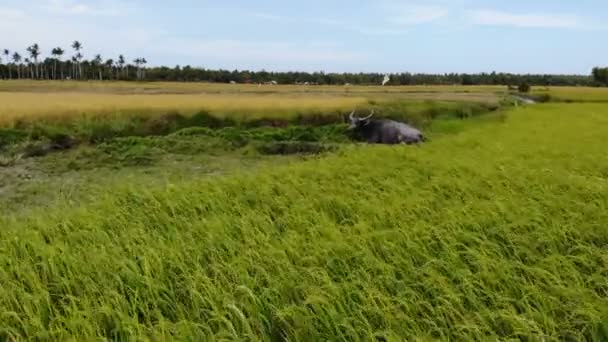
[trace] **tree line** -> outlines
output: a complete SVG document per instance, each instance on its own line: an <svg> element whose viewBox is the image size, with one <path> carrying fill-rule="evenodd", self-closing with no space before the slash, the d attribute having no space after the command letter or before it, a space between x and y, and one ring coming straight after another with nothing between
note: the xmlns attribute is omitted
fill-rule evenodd
<svg viewBox="0 0 608 342"><path fill-rule="evenodd" d="M43 53L39 45L35 43L25 49L24 53L7 49L2 50L2 60L0 64L0 77L4 79L64 80L92 80L96 79L101 80L107 79L116 80L142 80L146 79L145 67L148 61L144 58L135 58L130 64L122 54L115 59L103 59L101 55L94 55L92 59L85 59L83 53L83 44L75 40L71 45L73 52L72 56L67 56L67 51L60 47L52 48L46 57L42 57Z"/></svg>
<svg viewBox="0 0 608 342"><path fill-rule="evenodd" d="M381 84L385 75L380 73L335 73L313 72L279 72L239 70L215 70L187 65L171 67L163 66L146 68L147 60L141 56L129 61L122 55L118 55L116 59L104 59L98 54L89 59L85 59L83 44L75 40L71 45L72 54L67 57L67 51L60 47L52 48L44 58L40 45L35 43L25 49L24 54L4 48L0 65L0 78L7 79L80 80L171 81L194 82L245 83L258 83L340 85L348 84L365 85ZM526 84L534 86L608 86L608 68L594 68L591 75L568 75L493 73L467 74L463 73L426 74L418 73L402 73L390 74L390 85L517 85Z"/></svg>
<svg viewBox="0 0 608 342"><path fill-rule="evenodd" d="M608 67L602 67L604 68L599 67L595 67L592 71L592 74L594 81L600 85L604 86L608 86Z"/></svg>

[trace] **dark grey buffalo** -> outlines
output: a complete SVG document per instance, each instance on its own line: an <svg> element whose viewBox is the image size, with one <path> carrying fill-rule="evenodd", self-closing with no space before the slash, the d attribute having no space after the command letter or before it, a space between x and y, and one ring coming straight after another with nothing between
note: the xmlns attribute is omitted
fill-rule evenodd
<svg viewBox="0 0 608 342"><path fill-rule="evenodd" d="M374 112L373 109L369 116L361 118L355 116L355 110L349 116L351 123L349 129L364 139L369 143L386 144L415 144L420 143L426 140L423 134L418 130L406 124L386 119L372 119Z"/></svg>

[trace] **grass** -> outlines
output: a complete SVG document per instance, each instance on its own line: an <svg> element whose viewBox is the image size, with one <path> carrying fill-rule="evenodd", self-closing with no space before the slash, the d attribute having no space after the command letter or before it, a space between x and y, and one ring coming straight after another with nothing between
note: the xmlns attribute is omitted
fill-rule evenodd
<svg viewBox="0 0 608 342"><path fill-rule="evenodd" d="M234 85L223 84L183 83L83 82L52 82L6 81L0 83L0 103L4 103L0 111L0 126L8 126L16 121L59 120L70 120L84 116L94 116L119 114L146 113L153 115L174 111L187 115L203 111L208 111L220 116L273 117L283 117L316 112L346 111L366 104L368 100L383 101L407 100L412 101L458 101L488 104L495 104L499 101L500 87L380 87L376 86L364 87L322 86L309 87L284 85L280 86Z"/></svg>
<svg viewBox="0 0 608 342"><path fill-rule="evenodd" d="M443 340L518 339L541 340L606 340L608 336L608 182L607 140L608 108L602 104L546 104L518 108L507 116L493 115L466 121L447 120L436 123L449 133L419 147L349 146L330 156L281 167L267 166L252 172L210 179L184 179L156 186L121 183L97 195L94 202L82 205L69 203L31 213L26 217L2 217L0 236L0 335L6 339L15 338L63 340L88 338L179 340L401 340L406 339Z"/></svg>
<svg viewBox="0 0 608 342"><path fill-rule="evenodd" d="M202 113L191 117L171 116L172 120L141 122L136 119L94 122L80 122L36 125L25 129L0 129L0 214L28 211L33 207L50 206L59 199L82 200L93 198L96 193L88 184L102 185L98 188L111 188L113 184L130 183L140 178L146 183L164 183L163 178L203 177L229 174L238 169L256 169L258 165L271 163L277 165L340 149L354 142L340 117L325 116L296 118L290 121L270 120L239 122L226 119L218 119ZM382 115L420 124L430 139L460 132L464 123L458 118L484 114L487 109L482 106L476 106L434 103L433 106L408 103L388 103L380 107Z"/></svg>
<svg viewBox="0 0 608 342"><path fill-rule="evenodd" d="M228 94L170 95L166 94L154 95L130 95L66 93L58 93L0 92L0 102L4 104L0 110L0 125L7 126L18 120L25 121L51 120L58 121L68 121L78 118L90 116L99 116L128 115L134 113L147 113L152 116L174 111L189 115L205 110L223 115L237 112L252 118L263 116L282 117L290 113L304 112L348 110L366 103L365 98L351 97L319 96L313 95L302 97L294 97L286 95L234 95Z"/></svg>
<svg viewBox="0 0 608 342"><path fill-rule="evenodd" d="M0 213L27 212L33 207L50 206L59 199L80 200L94 198L97 193L87 183L103 184L98 188L109 188L114 184L131 183L138 177L152 184L155 178L203 177L229 174L238 169L252 169L268 163L279 164L335 150L351 142L345 131L346 115L355 106L362 113L374 108L379 115L409 122L427 131L434 120L472 117L497 109L499 104L480 101L463 101L470 94L468 89L453 89L465 95L457 101L416 100L373 93L381 87L356 87L357 96L340 92L341 87L308 87L316 91L311 93L298 93L297 88L288 86L273 87L277 93L260 92L265 87L171 83L80 82L1 82L0 98L7 104L0 111L0 193ZM446 94L436 94L439 99Z"/></svg>
<svg viewBox="0 0 608 342"><path fill-rule="evenodd" d="M196 112L192 106L192 113L184 110L184 103L180 103L177 110L169 110L169 104L166 110L130 110L102 111L103 104L88 103L92 110L78 115L69 111L56 111L52 107L45 109L40 107L40 115L5 116L5 127L0 127L0 153L9 146L29 141L49 141L54 144L71 146L80 143L99 143L115 137L165 135L190 127L205 127L215 129L229 127L239 127L240 135L244 130L259 127L286 127L292 125L302 125L312 127L343 124L347 122L350 109L336 109L345 104L338 101L333 105L337 108L312 106L311 98L307 97L301 106L289 109L278 104L274 106L259 96L249 101L245 98L241 98L244 108L238 109L236 102L223 106L219 104L210 112L205 110ZM358 107L361 113L374 109L381 116L403 121L425 129L436 119L465 118L477 116L500 108L499 104L492 104L457 101L411 101L383 99L354 103L352 108ZM260 106L255 109L256 103L266 103L270 109L264 110ZM283 99L283 105L289 100Z"/></svg>

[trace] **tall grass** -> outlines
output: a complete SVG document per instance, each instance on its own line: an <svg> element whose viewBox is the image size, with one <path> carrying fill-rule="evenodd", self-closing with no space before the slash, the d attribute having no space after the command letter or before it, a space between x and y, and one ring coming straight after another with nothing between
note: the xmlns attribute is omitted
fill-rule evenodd
<svg viewBox="0 0 608 342"><path fill-rule="evenodd" d="M263 116L268 117L280 117L290 113L303 112L347 110L365 103L365 98L351 97L319 96L257 95L206 94L192 95L126 95L79 93L58 93L0 92L0 101L3 105L0 109L0 125L7 126L19 120L28 122L44 120L61 121L67 121L88 116L128 115L130 113L140 113L152 115L164 114L169 111L175 111L186 114L191 114L204 110L226 115L236 112L247 114L251 118Z"/></svg>
<svg viewBox="0 0 608 342"><path fill-rule="evenodd" d="M461 101L494 104L498 102L499 87L366 87L320 86L310 87L285 85L279 86L234 85L195 83L171 83L99 82L52 82L8 81L0 83L0 126L6 126L18 120L28 120L71 119L85 115L106 115L114 113L129 113L136 112L152 114L172 110L187 114L204 110L227 115L246 112L248 116L283 116L295 112L349 110L362 104L370 98L388 101L405 100Z"/></svg>
<svg viewBox="0 0 608 342"><path fill-rule="evenodd" d="M0 148L17 142L47 139L62 146L67 142L83 142L98 143L115 137L134 136L165 135L188 127L205 127L215 129L229 127L240 126L241 130L264 126L275 127L285 127L291 125L317 126L343 124L348 121L348 114L352 108L359 108L363 113L374 108L380 117L387 117L407 122L424 129L436 118L466 118L483 114L498 109L499 105L470 102L428 101L393 101L387 100L355 101L338 101L328 104L317 102L310 97L292 101L283 97L278 103L270 101L264 96L257 95L253 97L245 97L231 103L206 101L205 108L212 108L211 112L204 110L196 111L194 104L189 110L187 103L166 102L164 111L161 105L155 109L129 110L124 109L113 111L102 103L87 102L86 96L82 100L81 108L90 107L90 112L77 113L41 107L38 115L31 114L13 118L6 116L6 127L0 127ZM159 95L144 95L158 100ZM350 103L352 107L347 107L345 103ZM139 99L134 104L142 103ZM169 109L172 104L176 109Z"/></svg>
<svg viewBox="0 0 608 342"><path fill-rule="evenodd" d="M553 104L519 109L503 121L484 119L482 123L469 122L466 131L417 147L355 146L331 157L275 169L205 181L187 180L165 188L128 187L111 189L95 203L80 207L60 207L19 219L0 218L0 333L3 338L81 340L97 336L118 339L195 340L375 340L435 339L472 340L507 338L537 340L605 340L608 336L608 215L607 106Z"/></svg>

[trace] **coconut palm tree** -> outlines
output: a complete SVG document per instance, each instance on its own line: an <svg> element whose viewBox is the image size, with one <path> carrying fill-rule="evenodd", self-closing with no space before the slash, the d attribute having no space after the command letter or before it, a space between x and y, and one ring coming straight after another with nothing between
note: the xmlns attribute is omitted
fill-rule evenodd
<svg viewBox="0 0 608 342"><path fill-rule="evenodd" d="M8 75L9 79L13 78L12 77L10 61L10 51L8 49L4 49L3 53L5 56L7 61Z"/></svg>
<svg viewBox="0 0 608 342"><path fill-rule="evenodd" d="M113 59L107 59L104 64L107 69L110 80L113 76L113 69L114 63Z"/></svg>
<svg viewBox="0 0 608 342"><path fill-rule="evenodd" d="M17 52L15 52L12 56L13 63L17 66L17 69L18 79L21 79L21 65L20 63L22 59L21 55Z"/></svg>
<svg viewBox="0 0 608 342"><path fill-rule="evenodd" d="M142 70L142 74L141 78L143 79L147 76L145 75L146 73L146 68L147 60L145 58L141 58Z"/></svg>
<svg viewBox="0 0 608 342"><path fill-rule="evenodd" d="M148 61L144 58L138 58L134 59L134 62L137 67L137 79L141 80L142 79L145 77L145 65L147 62Z"/></svg>
<svg viewBox="0 0 608 342"><path fill-rule="evenodd" d="M98 68L99 79L101 82L102 78L102 62L103 62L102 58L100 54L97 54L92 61L92 64L93 66Z"/></svg>
<svg viewBox="0 0 608 342"><path fill-rule="evenodd" d="M78 41L74 41L72 45L72 48L76 51L76 55L75 55L78 68L78 77L81 78L82 76L82 72L80 63L83 57L80 51L83 47L81 43Z"/></svg>
<svg viewBox="0 0 608 342"><path fill-rule="evenodd" d="M74 56L75 58L77 67L78 79L82 79L82 66L81 62L82 62L84 56L79 52Z"/></svg>
<svg viewBox="0 0 608 342"><path fill-rule="evenodd" d="M53 79L57 79L57 62L59 62L60 63L61 73L61 79L63 79L63 67L61 66L61 58L65 51L61 48L59 47L55 47L57 48L52 49L52 54L55 58L54 62Z"/></svg>
<svg viewBox="0 0 608 342"><path fill-rule="evenodd" d="M76 71L77 65L77 60L75 56L72 56L71 59L71 64L72 68L71 73L71 78L74 79L76 78L77 70Z"/></svg>
<svg viewBox="0 0 608 342"><path fill-rule="evenodd" d="M137 58L133 60L133 63L136 65L137 69L136 73L136 77L139 81L140 77L140 72L141 58Z"/></svg>
<svg viewBox="0 0 608 342"><path fill-rule="evenodd" d="M34 63L35 69L35 78L39 78L38 58L40 55L40 49L37 43L36 43L26 49L29 53Z"/></svg>
<svg viewBox="0 0 608 342"><path fill-rule="evenodd" d="M122 72L124 68L124 66L126 62L124 57L121 53L121 55L119 55L118 61L117 63L120 69L120 72ZM119 78L121 77L116 77Z"/></svg>
<svg viewBox="0 0 608 342"><path fill-rule="evenodd" d="M27 70L29 69L29 73L31 78L33 79L34 78L33 71L31 63L31 60L29 58L25 58L24 61L27 67L26 71Z"/></svg>

